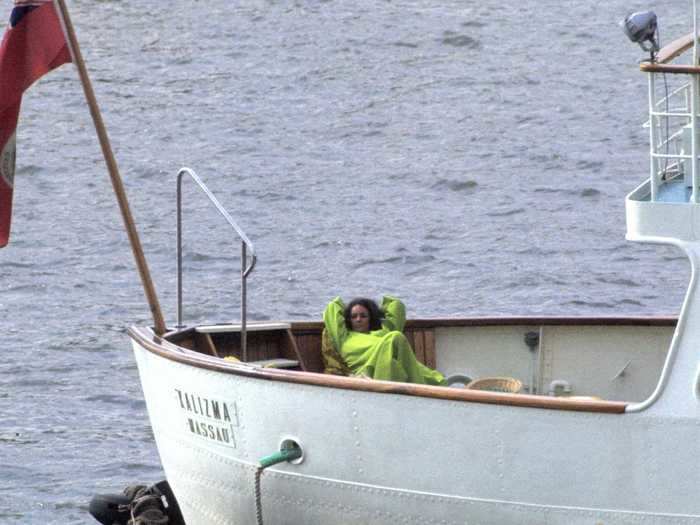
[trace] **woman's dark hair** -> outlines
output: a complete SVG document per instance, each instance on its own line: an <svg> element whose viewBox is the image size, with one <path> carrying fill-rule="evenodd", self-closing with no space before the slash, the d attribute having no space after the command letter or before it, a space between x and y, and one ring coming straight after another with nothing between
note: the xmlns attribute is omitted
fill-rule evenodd
<svg viewBox="0 0 700 525"><path fill-rule="evenodd" d="M370 331L382 329L382 321L384 317L383 313L375 301L365 298L355 298L348 303L349 304L345 307L344 314L345 322L348 330L352 330L351 315L352 308L357 305L361 305L367 309L369 313L369 327Z"/></svg>

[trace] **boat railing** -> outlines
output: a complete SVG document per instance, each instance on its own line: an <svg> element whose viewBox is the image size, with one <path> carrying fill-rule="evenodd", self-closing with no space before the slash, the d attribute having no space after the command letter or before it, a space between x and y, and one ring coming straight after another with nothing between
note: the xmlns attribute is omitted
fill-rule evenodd
<svg viewBox="0 0 700 525"><path fill-rule="evenodd" d="M247 236L213 194L193 170L184 166L178 173L177 178L177 328L184 327L182 320L182 224L182 180L185 175L189 175L204 193L235 232L241 242L241 339L241 350L243 361L247 361L247 288L246 284L248 275L252 272L256 262L256 258L254 246Z"/></svg>
<svg viewBox="0 0 700 525"><path fill-rule="evenodd" d="M648 74L649 120L646 126L649 130L650 144L650 184L652 201L681 199L697 204L700 200L700 175L698 163L699 148L698 137L700 122L700 70L698 59L697 23L694 32L671 43L661 49L653 61L642 62L640 69ZM683 55L689 49L693 49L691 63L670 63ZM665 192L664 187L670 184L685 191Z"/></svg>
<svg viewBox="0 0 700 525"><path fill-rule="evenodd" d="M691 159L691 155L687 153L689 149L690 139L689 140L691 118L690 107L690 84L686 83L661 97L657 96L655 81L651 81L650 92L652 97L650 113L650 118L643 126L650 130L652 166L652 180L656 182L653 192L655 201L658 193L658 185L690 172L684 164ZM664 79L664 92L668 89L668 82Z"/></svg>

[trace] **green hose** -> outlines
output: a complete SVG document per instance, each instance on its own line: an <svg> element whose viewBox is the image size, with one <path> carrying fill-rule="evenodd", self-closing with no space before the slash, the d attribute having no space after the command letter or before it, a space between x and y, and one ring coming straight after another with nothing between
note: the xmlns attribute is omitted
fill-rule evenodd
<svg viewBox="0 0 700 525"><path fill-rule="evenodd" d="M293 447L291 448L284 449L270 455L264 457L259 461L261 469L263 469L276 464L288 461L292 461L301 457L303 451L298 447Z"/></svg>
<svg viewBox="0 0 700 525"><path fill-rule="evenodd" d="M259 460L259 466L256 470L255 477L255 485L256 519L258 525L263 525L262 512L261 489L261 476L264 469L279 463L287 462L299 459L302 455L302 451L300 447L296 446L292 446L281 450L270 455L264 457Z"/></svg>

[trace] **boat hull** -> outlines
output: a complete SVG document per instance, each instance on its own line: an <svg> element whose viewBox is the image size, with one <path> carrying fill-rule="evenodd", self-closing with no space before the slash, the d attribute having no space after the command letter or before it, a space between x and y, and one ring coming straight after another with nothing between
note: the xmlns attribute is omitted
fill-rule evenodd
<svg viewBox="0 0 700 525"><path fill-rule="evenodd" d="M700 457L700 426L697 420L646 414L615 414L522 407L337 388L247 375L232 365L219 364L203 357L199 366L164 347L159 353L135 339L133 345L151 422L163 466L188 525L256 523L255 475L259 459L278 450L286 439L300 444L304 455L298 464L284 463L266 469L261 476L261 510L265 523L311 524L370 523L585 524L616 523L700 524L700 502L695 495L700 479L696 458Z"/></svg>

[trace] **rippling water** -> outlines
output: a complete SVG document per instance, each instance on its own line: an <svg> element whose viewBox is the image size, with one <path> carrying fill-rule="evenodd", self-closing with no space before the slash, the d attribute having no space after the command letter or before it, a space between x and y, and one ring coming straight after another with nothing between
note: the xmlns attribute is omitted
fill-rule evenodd
<svg viewBox="0 0 700 525"><path fill-rule="evenodd" d="M249 283L249 310L256 319L317 319L330 296L393 293L404 298L413 316L536 314L573 315L676 314L689 273L680 251L625 242L624 197L647 174L646 81L635 66L642 50L628 42L616 23L629 11L654 7L661 18L662 37L688 32L687 1L653 5L631 2L366 1L230 2L74 0L72 12L168 322L175 318L175 174L183 164L196 169L255 243L260 262ZM3 344L0 378L0 523L92 523L85 509L92 493L118 491L132 481L155 482L162 475L124 328L150 321L96 139L73 67L65 66L34 85L24 100L19 130L13 239L0 254L0 322ZM186 191L186 320L224 321L238 317L237 245L213 209L190 183Z"/></svg>

